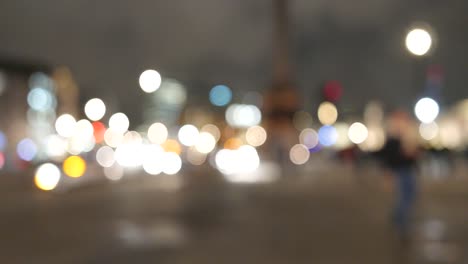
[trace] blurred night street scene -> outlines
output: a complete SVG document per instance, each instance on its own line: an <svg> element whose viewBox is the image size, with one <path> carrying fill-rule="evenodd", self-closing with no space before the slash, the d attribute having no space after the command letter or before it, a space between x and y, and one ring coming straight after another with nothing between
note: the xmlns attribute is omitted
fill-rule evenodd
<svg viewBox="0 0 468 264"><path fill-rule="evenodd" d="M468 38L467 21L468 1L404 0L272 0L238 1L227 0L173 1L66 1L47 0L41 1L1 1L0 13L0 263L166 263L215 264L234 263L409 264L468 263Z"/></svg>

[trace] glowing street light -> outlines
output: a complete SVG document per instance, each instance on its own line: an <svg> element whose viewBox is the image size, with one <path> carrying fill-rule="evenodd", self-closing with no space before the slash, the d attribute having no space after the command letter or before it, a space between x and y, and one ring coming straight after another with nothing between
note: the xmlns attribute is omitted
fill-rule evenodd
<svg viewBox="0 0 468 264"><path fill-rule="evenodd" d="M421 28L415 28L410 31L407 35L405 40L406 48L413 54L417 56L422 56L426 54L430 49L432 45L432 38L428 31Z"/></svg>
<svg viewBox="0 0 468 264"><path fill-rule="evenodd" d="M430 98L426 97L421 99L416 103L414 110L416 117L423 123L430 123L434 121L437 117L439 113L439 106L437 102Z"/></svg>

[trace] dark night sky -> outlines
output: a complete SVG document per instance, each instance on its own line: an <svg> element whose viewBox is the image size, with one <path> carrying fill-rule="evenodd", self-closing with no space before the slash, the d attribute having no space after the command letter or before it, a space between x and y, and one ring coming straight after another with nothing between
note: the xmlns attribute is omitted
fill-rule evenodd
<svg viewBox="0 0 468 264"><path fill-rule="evenodd" d="M229 84L235 91L235 97L240 98L243 91L264 89L271 81L271 0L244 1L224 0L152 0L138 1L108 0L97 1L85 0L68 0L20 1L0 2L0 54L28 60L39 60L55 65L64 64L71 68L80 86L83 100L93 97L119 100L119 110L128 113L131 118L139 120L141 100L145 95L138 87L138 75L146 68L156 68L162 75L180 79L196 96L207 94L211 86L220 83ZM292 49L297 85L305 93L309 109L318 103L319 84L326 79L339 79L343 84L345 91L342 105L359 108L370 99L380 99L390 106L397 105L409 106L420 94L422 87L414 88L414 72L423 71L424 64L435 63L443 65L446 75L442 101L449 104L462 97L467 97L468 69L468 33L466 29L468 1L414 0L291 0ZM409 26L416 21L428 22L437 34L437 45L430 57L417 61L404 50L404 36ZM200 102L208 102L207 96L199 99Z"/></svg>

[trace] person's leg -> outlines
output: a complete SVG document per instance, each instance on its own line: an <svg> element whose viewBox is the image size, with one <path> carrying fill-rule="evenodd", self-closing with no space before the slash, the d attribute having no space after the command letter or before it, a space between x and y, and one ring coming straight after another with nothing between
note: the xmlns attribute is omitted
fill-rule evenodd
<svg viewBox="0 0 468 264"><path fill-rule="evenodd" d="M401 232L406 232L408 227L411 211L414 201L416 188L415 183L415 179L412 172L410 168L401 168L397 170L396 177L397 177L398 193L397 203L394 216L395 223Z"/></svg>

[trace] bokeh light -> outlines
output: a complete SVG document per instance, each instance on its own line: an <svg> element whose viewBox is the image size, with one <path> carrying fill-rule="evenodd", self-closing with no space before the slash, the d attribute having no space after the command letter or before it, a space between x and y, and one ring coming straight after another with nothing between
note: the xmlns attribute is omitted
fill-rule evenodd
<svg viewBox="0 0 468 264"><path fill-rule="evenodd" d="M56 160L60 160L65 157L67 150L67 140L64 138L57 135L49 135L46 139L46 153L49 158Z"/></svg>
<svg viewBox="0 0 468 264"><path fill-rule="evenodd" d="M226 175L232 175L227 179L234 182L240 179L241 175L244 174L253 172L258 169L260 163L260 159L256 150L254 147L248 145L244 145L235 150L223 149L217 152L215 158L215 164L219 171Z"/></svg>
<svg viewBox="0 0 468 264"><path fill-rule="evenodd" d="M75 132L75 128L76 122L75 118L72 115L68 114L64 114L60 116L56 120L55 124L55 128L58 134L63 137L67 138L72 136Z"/></svg>
<svg viewBox="0 0 468 264"><path fill-rule="evenodd" d="M419 127L419 133L422 138L426 140L430 140L435 139L439 132L439 127L436 122L432 122L430 123L421 123Z"/></svg>
<svg viewBox="0 0 468 264"><path fill-rule="evenodd" d="M338 113L337 109L335 105L329 102L324 102L320 104L320 105L317 113L319 121L324 125L331 125L335 123L338 117Z"/></svg>
<svg viewBox="0 0 468 264"><path fill-rule="evenodd" d="M347 123L343 122L338 122L333 125L337 132L337 139L334 145L333 145L335 149L340 150L342 150L350 147L352 144L348 136L349 128L350 127Z"/></svg>
<svg viewBox="0 0 468 264"><path fill-rule="evenodd" d="M191 146L195 145L198 139L199 133L199 131L194 125L188 124L182 126L179 130L178 134L178 138L181 144L187 146Z"/></svg>
<svg viewBox="0 0 468 264"><path fill-rule="evenodd" d="M354 122L349 128L348 132L348 136L349 140L355 144L360 144L364 142L367 139L368 135L368 131L367 127L363 124L359 122Z"/></svg>
<svg viewBox="0 0 468 264"><path fill-rule="evenodd" d="M289 155L291 162L297 165L301 165L306 163L309 160L310 154L308 147L302 144L295 144L290 150Z"/></svg>
<svg viewBox="0 0 468 264"><path fill-rule="evenodd" d="M168 152L163 154L163 163L162 161L163 167L163 173L170 175L173 175L179 172L182 166L182 162L180 156L173 152Z"/></svg>
<svg viewBox="0 0 468 264"><path fill-rule="evenodd" d="M239 148L242 144L242 141L238 138L230 138L225 141L224 146L225 149L235 150Z"/></svg>
<svg viewBox="0 0 468 264"><path fill-rule="evenodd" d="M38 87L31 89L29 93L28 92L27 100L30 107L35 110L43 112L55 107L55 100L50 92L43 88Z"/></svg>
<svg viewBox="0 0 468 264"><path fill-rule="evenodd" d="M128 130L129 126L129 120L127 116L123 113L114 113L109 120L109 128L113 129L115 131L120 133L124 133Z"/></svg>
<svg viewBox="0 0 468 264"><path fill-rule="evenodd" d="M83 176L86 170L86 163L84 159L79 156L69 156L63 163L63 170L66 175L73 178L77 178Z"/></svg>
<svg viewBox="0 0 468 264"><path fill-rule="evenodd" d="M145 151L145 155L143 163L143 168L145 172L151 175L157 175L161 173L163 169L163 165L164 159L163 161L164 150L161 146L153 144L146 146Z"/></svg>
<svg viewBox="0 0 468 264"><path fill-rule="evenodd" d="M3 152L0 152L0 169L2 169L4 167L5 163L5 156Z"/></svg>
<svg viewBox="0 0 468 264"><path fill-rule="evenodd" d="M299 136L299 142L303 145L307 147L309 149L311 149L317 146L319 142L318 136L317 132L313 129L309 128L305 128L307 129L302 130Z"/></svg>
<svg viewBox="0 0 468 264"><path fill-rule="evenodd" d="M207 155L196 150L195 147L192 147L188 149L186 158L189 163L196 166L201 165L206 161Z"/></svg>
<svg viewBox="0 0 468 264"><path fill-rule="evenodd" d="M128 132L124 134L123 143L124 144L142 144L142 138L140 134L136 131L128 131Z"/></svg>
<svg viewBox="0 0 468 264"><path fill-rule="evenodd" d="M437 102L430 98L426 97L421 99L416 103L414 110L416 116L421 122L426 123L430 123L434 121L437 117L439 113L439 106Z"/></svg>
<svg viewBox="0 0 468 264"><path fill-rule="evenodd" d="M93 135L96 143L102 143L104 140L104 136L106 131L106 127L105 126L102 122L98 121L96 121L92 123L93 131Z"/></svg>
<svg viewBox="0 0 468 264"><path fill-rule="evenodd" d="M17 153L19 158L25 161L32 161L35 157L38 151L37 146L34 142L34 141L28 138L26 138L22 140L17 144Z"/></svg>
<svg viewBox="0 0 468 264"><path fill-rule="evenodd" d="M144 150L144 146L140 144L136 144L131 143L127 144L122 144L117 147L115 151L115 159L118 164L124 167L131 168L133 168L138 167L142 165L145 154Z"/></svg>
<svg viewBox="0 0 468 264"><path fill-rule="evenodd" d="M226 120L230 126L235 127L247 127L254 126L260 124L262 118L261 111L254 105L232 104L227 108L225 116Z"/></svg>
<svg viewBox="0 0 468 264"><path fill-rule="evenodd" d="M60 180L61 174L59 168L55 165L51 163L45 163L38 167L38 168L35 173L34 180L35 185L40 189L45 191L49 191L55 189L58 184Z"/></svg>
<svg viewBox="0 0 468 264"><path fill-rule="evenodd" d="M104 140L107 145L112 147L115 148L119 146L123 142L124 138L124 134L120 132L115 131L114 129L109 128L105 131L104 136Z"/></svg>
<svg viewBox="0 0 468 264"><path fill-rule="evenodd" d="M327 147L335 144L338 138L338 134L336 129L332 126L327 125L321 127L318 132L319 140L320 144Z"/></svg>
<svg viewBox="0 0 468 264"><path fill-rule="evenodd" d="M103 171L106 178L110 180L115 181L120 180L124 175L124 170L121 166L116 163L115 163L110 167L104 167Z"/></svg>
<svg viewBox="0 0 468 264"><path fill-rule="evenodd" d="M207 132L209 133L215 138L216 142L218 141L221 135L219 128L215 125L211 124L206 124L201 128L200 132Z"/></svg>
<svg viewBox="0 0 468 264"><path fill-rule="evenodd" d="M267 133L263 127L259 126L252 126L247 130L245 135L246 141L249 145L256 147L260 146L264 144L267 138Z"/></svg>
<svg viewBox="0 0 468 264"><path fill-rule="evenodd" d="M108 146L103 146L99 148L96 153L96 160L100 166L105 167L111 167L115 162L114 154L114 150L110 147Z"/></svg>
<svg viewBox="0 0 468 264"><path fill-rule="evenodd" d="M153 143L157 144L161 144L165 142L167 139L168 135L168 131L165 125L161 123L153 123L149 128L147 134L148 139Z"/></svg>
<svg viewBox="0 0 468 264"><path fill-rule="evenodd" d="M178 154L179 156L182 150L182 149L180 145L176 140L172 139L168 139L161 145L165 151L166 152L172 152Z"/></svg>
<svg viewBox="0 0 468 264"><path fill-rule="evenodd" d="M101 99L97 98L93 98L88 101L85 105L84 109L85 113L88 118L89 119L93 121L97 121L103 118L105 114L106 110L106 107L104 103Z"/></svg>
<svg viewBox="0 0 468 264"><path fill-rule="evenodd" d="M232 92L230 88L224 85L218 85L213 87L210 91L209 95L209 99L212 104L216 106L224 106L228 104L229 104L232 99Z"/></svg>
<svg viewBox="0 0 468 264"><path fill-rule="evenodd" d="M7 145L7 138L5 134L1 131L0 132L0 151L4 151Z"/></svg>
<svg viewBox="0 0 468 264"><path fill-rule="evenodd" d="M216 146L216 141L214 137L210 133L206 132L201 132L198 137L197 141L195 145L196 150L202 153L206 154L211 152Z"/></svg>
<svg viewBox="0 0 468 264"><path fill-rule="evenodd" d="M141 74L139 78L139 84L142 90L147 93L151 93L154 92L160 88L161 84L161 75L156 71L151 69L147 69L149 70L146 70L142 73Z"/></svg>
<svg viewBox="0 0 468 264"><path fill-rule="evenodd" d="M413 54L419 56L425 55L430 49L432 45L432 40L431 36L428 31L425 30L420 28L417 28L412 30L407 34L405 42L407 49Z"/></svg>

